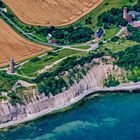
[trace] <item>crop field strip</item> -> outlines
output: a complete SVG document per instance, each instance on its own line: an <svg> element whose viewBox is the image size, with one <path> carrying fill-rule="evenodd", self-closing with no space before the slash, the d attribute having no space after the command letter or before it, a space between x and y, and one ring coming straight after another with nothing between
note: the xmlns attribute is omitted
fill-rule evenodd
<svg viewBox="0 0 140 140"><path fill-rule="evenodd" d="M18 35L15 31L10 28L1 18L0 20L0 66L4 66L8 64L9 62L9 58L14 58L16 62L24 60L40 54L47 52L48 51L52 49L49 47L42 46L31 42L26 40Z"/></svg>
<svg viewBox="0 0 140 140"><path fill-rule="evenodd" d="M3 0L3 1L15 14L21 21L27 24L34 25L49 26L53 25L54 26L61 26L68 25L76 21L81 18L94 9L104 1L102 0L18 0L20 1L14 0Z"/></svg>

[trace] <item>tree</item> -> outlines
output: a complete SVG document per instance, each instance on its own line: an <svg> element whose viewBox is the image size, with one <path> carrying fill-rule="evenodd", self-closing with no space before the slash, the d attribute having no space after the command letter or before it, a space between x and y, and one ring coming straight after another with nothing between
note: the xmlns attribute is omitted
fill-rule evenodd
<svg viewBox="0 0 140 140"><path fill-rule="evenodd" d="M92 24L92 18L90 17L85 20L85 24Z"/></svg>

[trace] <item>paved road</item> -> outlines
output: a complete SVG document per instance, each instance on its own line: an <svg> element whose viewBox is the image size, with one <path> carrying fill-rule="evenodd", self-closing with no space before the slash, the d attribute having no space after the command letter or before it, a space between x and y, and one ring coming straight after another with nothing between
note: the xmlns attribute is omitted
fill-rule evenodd
<svg viewBox="0 0 140 140"><path fill-rule="evenodd" d="M127 27L122 27L120 31L116 34L116 36L120 36L122 33L123 32L127 30Z"/></svg>
<svg viewBox="0 0 140 140"><path fill-rule="evenodd" d="M28 33L23 30L18 26L15 24L17 23L15 23L0 10L0 14L3 18L7 20L7 22L11 24L13 26L14 26L15 29L18 30L19 33L23 35L27 38L34 41L35 42L43 45L50 46L51 46L51 45L42 41L41 41L34 39L31 33ZM92 50L96 50L98 47L98 43L94 43L92 44L88 44L90 46L92 47L86 50L77 48L74 48L74 46L84 46L82 47L87 46L87 44L84 44L72 45L73 46L67 45L63 46L57 45L52 45L58 47L61 49L68 49L75 50L83 52L91 51ZM1 68L0 71L3 70L7 70L7 68ZM21 66L25 63L29 61L27 61L25 62L19 65L21 65ZM24 77L29 78L29 77L24 76ZM21 76L23 75L19 75L17 76ZM58 62L57 60L56 63Z"/></svg>
<svg viewBox="0 0 140 140"><path fill-rule="evenodd" d="M42 41L36 40L31 33L28 33L23 30L18 26L15 24L17 23L15 23L8 17L0 10L0 14L3 18L7 20L9 24L10 23L13 27L14 26L16 30L18 30L19 33L23 35L25 36L23 37L25 37L39 44L40 44L48 46L52 46L64 48L75 50L80 51L87 52L85 51L95 50L96 48L96 46L94 50L93 46L98 44L94 43L96 44L90 44L88 45L92 47L92 49L85 50L77 48L70 47L72 46L70 45L64 45L66 46L60 45L52 44L54 45L52 45L48 43L46 43ZM87 46L87 44L78 44L76 45L72 45L73 46Z"/></svg>
<svg viewBox="0 0 140 140"><path fill-rule="evenodd" d="M50 46L52 46L49 44L35 39L28 33L27 33L18 26L8 17L0 10L0 14L3 18L7 20L9 24L10 23L13 27L14 26L16 30L17 30L27 38L34 41L35 42L43 45ZM52 45L55 46L60 47L59 45Z"/></svg>

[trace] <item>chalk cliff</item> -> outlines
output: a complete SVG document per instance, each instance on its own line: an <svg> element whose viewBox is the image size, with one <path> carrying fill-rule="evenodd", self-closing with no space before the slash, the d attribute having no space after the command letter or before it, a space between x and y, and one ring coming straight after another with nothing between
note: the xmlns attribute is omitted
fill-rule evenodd
<svg viewBox="0 0 140 140"><path fill-rule="evenodd" d="M25 105L21 105L13 106L9 103L0 103L0 124L8 122L14 120L22 119L26 117L30 114L33 114L41 111L45 109L50 108L50 109L57 106L62 105L68 102L74 98L78 95L84 93L82 92L95 87L103 87L103 83L109 74L113 74L117 76L115 77L120 77L121 80L124 73L119 67L108 64L109 65L99 64L101 65L96 65L91 69L89 71L87 75L83 77L83 78L80 82L76 83L76 82L67 90L55 96L48 97L42 96L44 97L38 97L33 99L32 102L28 103Z"/></svg>

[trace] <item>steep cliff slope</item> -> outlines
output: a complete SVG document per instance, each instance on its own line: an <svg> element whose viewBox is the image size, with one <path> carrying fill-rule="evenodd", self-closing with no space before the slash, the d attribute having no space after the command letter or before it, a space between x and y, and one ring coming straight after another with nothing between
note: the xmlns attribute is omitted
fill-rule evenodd
<svg viewBox="0 0 140 140"><path fill-rule="evenodd" d="M25 118L31 114L33 114L41 111L45 109L50 109L61 105L65 105L65 103L69 102L74 99L74 98L80 94L81 94L87 90L88 90L95 87L103 87L104 80L106 79L109 74L111 74L116 75L121 81L123 78L124 71L122 71L119 67L108 64L109 65L101 64L100 65L96 65L91 69L90 69L88 73L83 79L76 83L76 82L67 90L55 96L48 96L50 97L43 96L39 96L36 92L36 97L29 101L31 102L24 105L21 105L13 106L9 103L1 103L0 106L0 122L1 124L4 123L14 120L19 120Z"/></svg>

